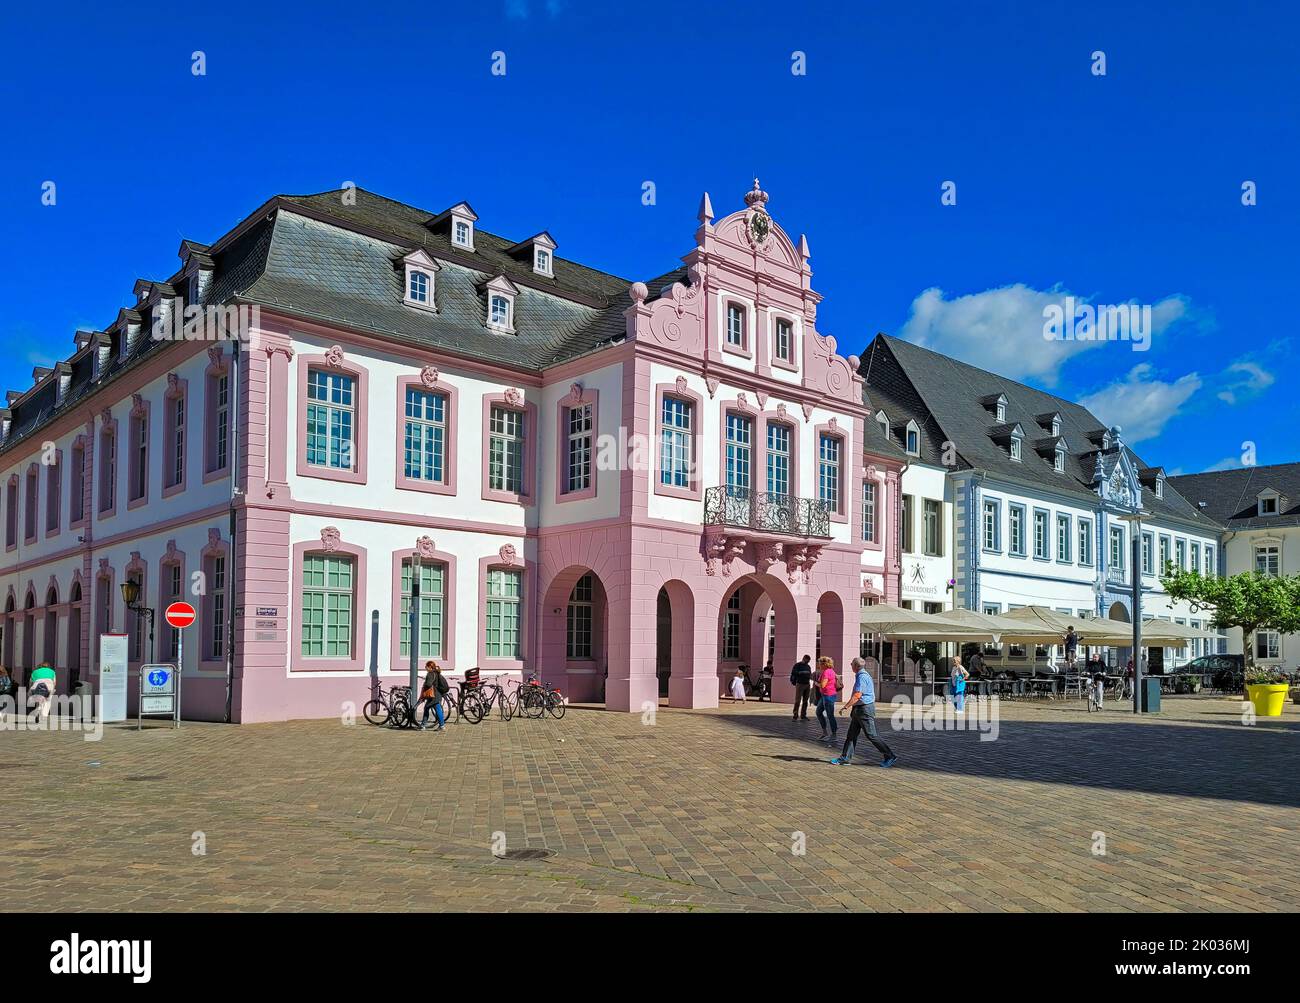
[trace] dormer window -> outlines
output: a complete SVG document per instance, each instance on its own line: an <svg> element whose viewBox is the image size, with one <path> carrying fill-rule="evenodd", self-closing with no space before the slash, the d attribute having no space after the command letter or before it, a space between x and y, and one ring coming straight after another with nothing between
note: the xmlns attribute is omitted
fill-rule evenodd
<svg viewBox="0 0 1300 1003"><path fill-rule="evenodd" d="M1270 493L1263 493L1258 498L1258 514L1261 516L1277 515L1279 511L1278 495Z"/></svg>
<svg viewBox="0 0 1300 1003"><path fill-rule="evenodd" d="M486 325L490 331L511 334L515 333L514 316L514 308L518 292L517 287L504 276L497 276L486 284Z"/></svg>
<svg viewBox="0 0 1300 1003"><path fill-rule="evenodd" d="M474 252L474 225L479 217L467 202L460 202L424 222L424 226L433 231L448 235L451 245L456 248Z"/></svg>
<svg viewBox="0 0 1300 1003"><path fill-rule="evenodd" d="M919 429L914 421L909 421L905 429L904 436L904 446L907 453L914 456L919 455Z"/></svg>
<svg viewBox="0 0 1300 1003"><path fill-rule="evenodd" d="M473 235L472 224L466 220L459 219L454 221L453 232L453 243L460 247L471 249L473 248Z"/></svg>
<svg viewBox="0 0 1300 1003"><path fill-rule="evenodd" d="M1155 484L1155 494L1158 499L1163 499L1164 495L1164 490L1165 478L1163 474L1157 476Z"/></svg>
<svg viewBox="0 0 1300 1003"><path fill-rule="evenodd" d="M1053 461L1054 471L1058 473L1063 473L1065 468L1065 449L1058 447L1055 452Z"/></svg>
<svg viewBox="0 0 1300 1003"><path fill-rule="evenodd" d="M530 262L533 273L553 279L554 251L558 245L546 231L542 231L506 249L505 253L518 260Z"/></svg>
<svg viewBox="0 0 1300 1003"><path fill-rule="evenodd" d="M997 393L984 396L980 398L980 402L986 410L993 414L998 423L1005 423L1006 419L1006 415L1007 397L1001 393Z"/></svg>
<svg viewBox="0 0 1300 1003"><path fill-rule="evenodd" d="M535 248L534 265L534 272L548 276L552 276L552 260L550 251L545 248L539 247Z"/></svg>
<svg viewBox="0 0 1300 1003"><path fill-rule="evenodd" d="M1051 435L1055 437L1061 435L1061 424L1059 416L1054 416L1051 421L1050 428Z"/></svg>
<svg viewBox="0 0 1300 1003"><path fill-rule="evenodd" d="M422 250L417 250L405 256L402 260L405 276L403 301L405 305L423 310L436 311L435 294L435 277L440 265Z"/></svg>
<svg viewBox="0 0 1300 1003"><path fill-rule="evenodd" d="M881 433L886 439L890 439L889 424L886 414L882 411L877 411L876 416L876 421L879 427Z"/></svg>
<svg viewBox="0 0 1300 1003"><path fill-rule="evenodd" d="M995 405L995 414L997 422L1005 422L1006 418L1006 404L1005 400L998 400Z"/></svg>
<svg viewBox="0 0 1300 1003"><path fill-rule="evenodd" d="M1021 440L1017 437L1010 438L1009 448L1010 458L1015 461L1021 461Z"/></svg>

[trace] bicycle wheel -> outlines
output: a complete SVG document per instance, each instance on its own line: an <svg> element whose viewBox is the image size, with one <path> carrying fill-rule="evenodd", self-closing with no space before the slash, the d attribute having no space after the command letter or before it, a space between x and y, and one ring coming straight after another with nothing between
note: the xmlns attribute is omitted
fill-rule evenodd
<svg viewBox="0 0 1300 1003"><path fill-rule="evenodd" d="M502 719L507 722L512 719L514 711L508 695L503 691L498 691L497 698Z"/></svg>
<svg viewBox="0 0 1300 1003"><path fill-rule="evenodd" d="M485 713L485 708L481 696L476 693L470 693L465 696L461 710L464 717L469 723L474 724L481 722Z"/></svg>
<svg viewBox="0 0 1300 1003"><path fill-rule="evenodd" d="M563 717L567 707L559 693L548 693L547 698L547 709L555 719L559 719Z"/></svg>
<svg viewBox="0 0 1300 1003"><path fill-rule="evenodd" d="M531 690L524 702L524 715L529 718L538 719L545 715L545 700L542 694L536 690Z"/></svg>
<svg viewBox="0 0 1300 1003"><path fill-rule="evenodd" d="M389 715L389 708L381 699L372 699L363 707L363 716L371 725L382 726L387 722Z"/></svg>
<svg viewBox="0 0 1300 1003"><path fill-rule="evenodd" d="M412 727L414 723L412 711L405 697L399 696L392 701L389 710L388 724L397 729L402 729Z"/></svg>

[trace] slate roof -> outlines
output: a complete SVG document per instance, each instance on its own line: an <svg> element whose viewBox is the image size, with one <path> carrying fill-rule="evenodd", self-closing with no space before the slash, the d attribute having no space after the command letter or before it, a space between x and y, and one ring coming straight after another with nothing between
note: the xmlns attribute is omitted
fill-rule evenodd
<svg viewBox="0 0 1300 1003"><path fill-rule="evenodd" d="M978 469L1008 481L1073 497L1092 506L1099 500L1091 481L1099 460L1107 471L1113 468L1114 455L1109 464L1088 436L1105 426L1082 405L1008 379L891 336L879 333L861 356L860 368L870 406L883 408L892 424L911 417L921 429L919 462L940 467L943 443L950 440L956 448L956 469ZM1064 473L1055 473L1052 455L1042 455L1032 448L1022 448L1022 461L1013 461L1006 450L989 436L997 430L1019 423L1028 441L1040 427L1038 416L1058 412L1061 420L1061 437L1067 448ZM1143 506L1154 515L1180 520L1215 534L1221 528L1166 482L1163 499L1150 490L1143 491ZM1005 422L1000 424L988 403L1001 394L1007 398ZM1139 470L1147 466L1131 449L1125 448Z"/></svg>
<svg viewBox="0 0 1300 1003"><path fill-rule="evenodd" d="M553 277L534 274L530 263L508 252L518 243L475 226L474 252L452 247L449 232L425 225L438 214L355 188L353 205L344 204L341 191L273 197L211 245L183 239L180 252L215 266L204 306L239 301L282 310L302 318L347 325L412 345L444 350L533 372L623 339L630 281L553 255ZM21 392L11 410L11 430L0 453L8 452L48 422L170 343L149 338L154 305L132 303L126 310L140 310L143 333L127 357L119 358L119 317L106 329L112 338L111 358L98 379L91 380L94 348L81 352L73 363L71 385L64 399L55 405L56 379ZM421 248L441 264L434 283L437 313L404 307L402 256ZM514 335L493 333L485 327L486 299L481 284L498 275L505 275L521 290L515 300ZM673 282L685 280L684 266L646 283L654 299ZM174 293L183 288L181 269L165 280L143 280L156 292Z"/></svg>
<svg viewBox="0 0 1300 1003"><path fill-rule="evenodd" d="M1173 484L1181 494L1195 504L1203 501L1208 515L1234 530L1295 527L1300 525L1300 462L1265 466L1254 466L1222 471L1169 477L1166 486ZM1257 512L1257 495L1268 489L1277 490L1285 499L1280 512L1272 516L1260 516Z"/></svg>

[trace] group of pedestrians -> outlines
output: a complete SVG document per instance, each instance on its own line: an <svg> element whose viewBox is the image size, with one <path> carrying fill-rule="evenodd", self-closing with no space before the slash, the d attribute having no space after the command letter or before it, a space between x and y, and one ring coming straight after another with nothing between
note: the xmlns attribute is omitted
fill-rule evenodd
<svg viewBox="0 0 1300 1003"><path fill-rule="evenodd" d="M829 745L835 744L838 735L837 708L841 686L832 659L825 656L818 659L814 670L811 655L806 655L792 667L790 681L795 689L793 716L794 721L808 721L808 705L812 702L822 733L822 741ZM848 712L850 722L847 736L840 755L830 760L833 765L847 765L851 763L861 736L865 733L866 739L882 754L881 767L892 767L897 761L897 757L889 746L880 738L876 724L874 681L862 658L853 658L852 665L854 678L848 698L838 713Z"/></svg>

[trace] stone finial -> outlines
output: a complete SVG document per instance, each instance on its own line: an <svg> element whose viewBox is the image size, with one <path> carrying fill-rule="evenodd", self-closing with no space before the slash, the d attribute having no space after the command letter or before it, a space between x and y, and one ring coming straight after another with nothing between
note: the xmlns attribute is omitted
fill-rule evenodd
<svg viewBox="0 0 1300 1003"><path fill-rule="evenodd" d="M801 235L798 249L801 257L806 261L810 258L811 254L806 235Z"/></svg>
<svg viewBox="0 0 1300 1003"><path fill-rule="evenodd" d="M648 289L644 282L636 281L629 286L629 296L633 303L637 305L643 304L648 296Z"/></svg>
<svg viewBox="0 0 1300 1003"><path fill-rule="evenodd" d="M714 217L714 213L709 194L706 190L702 195L697 215L697 219L704 225L709 225Z"/></svg>
<svg viewBox="0 0 1300 1003"><path fill-rule="evenodd" d="M754 181L753 189L745 194L744 201L748 207L763 209L768 201L768 194L761 189L759 179L755 176Z"/></svg>

